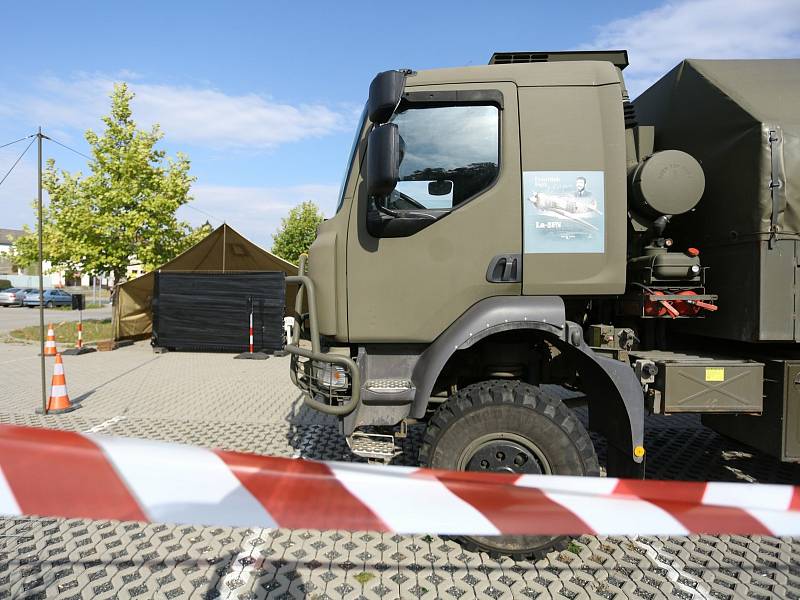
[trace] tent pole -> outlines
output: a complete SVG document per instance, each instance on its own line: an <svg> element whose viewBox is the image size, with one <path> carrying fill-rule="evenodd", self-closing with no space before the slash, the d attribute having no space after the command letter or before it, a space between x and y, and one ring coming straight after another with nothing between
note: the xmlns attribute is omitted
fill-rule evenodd
<svg viewBox="0 0 800 600"><path fill-rule="evenodd" d="M226 231L227 227L223 222L223 238L222 261L222 272L225 273L225 268L226 248Z"/></svg>

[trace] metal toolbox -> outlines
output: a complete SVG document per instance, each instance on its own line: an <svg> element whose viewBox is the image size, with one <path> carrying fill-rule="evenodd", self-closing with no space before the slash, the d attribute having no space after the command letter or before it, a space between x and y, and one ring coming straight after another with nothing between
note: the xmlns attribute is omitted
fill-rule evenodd
<svg viewBox="0 0 800 600"><path fill-rule="evenodd" d="M658 369L653 382L649 384L649 397L652 411L656 413L740 413L757 414L763 411L763 363L735 358L701 355L694 355L660 351L634 352L630 354L632 361L652 361Z"/></svg>

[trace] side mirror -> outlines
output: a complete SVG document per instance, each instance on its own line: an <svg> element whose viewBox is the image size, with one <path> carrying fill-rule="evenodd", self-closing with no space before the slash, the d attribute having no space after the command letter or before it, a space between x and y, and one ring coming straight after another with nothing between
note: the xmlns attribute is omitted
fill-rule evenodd
<svg viewBox="0 0 800 600"><path fill-rule="evenodd" d="M453 182L450 180L439 180L437 181L430 181L428 185L428 194L432 196L445 196L449 195L452 191L453 187Z"/></svg>
<svg viewBox="0 0 800 600"><path fill-rule="evenodd" d="M388 122L400 102L405 82L405 75L402 71L393 70L379 73L372 81L369 88L368 109L368 117L373 124L379 125Z"/></svg>
<svg viewBox="0 0 800 600"><path fill-rule="evenodd" d="M387 123L373 128L369 135L367 153L367 174L366 178L367 192L370 197L384 197L390 194L395 188L399 179L400 153L401 142L397 125L393 123Z"/></svg>

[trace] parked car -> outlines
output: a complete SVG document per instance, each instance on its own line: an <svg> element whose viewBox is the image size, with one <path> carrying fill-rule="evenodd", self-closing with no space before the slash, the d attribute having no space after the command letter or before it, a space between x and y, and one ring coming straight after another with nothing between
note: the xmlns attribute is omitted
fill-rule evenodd
<svg viewBox="0 0 800 600"><path fill-rule="evenodd" d="M12 287L0 291L0 306L8 307L9 306L22 306L25 298L28 293L35 290L32 288L20 288Z"/></svg>
<svg viewBox="0 0 800 600"><path fill-rule="evenodd" d="M58 306L72 306L72 298L71 294L60 290L52 289L46 289L44 292L44 305L48 308L52 308ZM28 307L34 307L40 305L38 290L33 290L26 294L22 304Z"/></svg>

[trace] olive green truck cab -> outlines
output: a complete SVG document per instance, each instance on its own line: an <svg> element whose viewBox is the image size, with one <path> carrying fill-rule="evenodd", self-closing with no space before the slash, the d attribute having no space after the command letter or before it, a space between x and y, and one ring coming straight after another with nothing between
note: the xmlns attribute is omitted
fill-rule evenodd
<svg viewBox="0 0 800 600"><path fill-rule="evenodd" d="M354 454L389 463L409 424L426 424L419 462L436 468L598 476L598 455L575 406L588 406L588 428L606 437L608 475L643 476L646 456L644 414L700 413L709 426L785 460L800 460L799 352L800 329L795 316L800 207L797 181L800 61L685 61L631 104L621 72L629 64L625 52L495 53L489 65L426 71L388 71L375 76L354 142L336 213L323 223L298 276L286 280L299 286L296 330L286 349L291 355L291 376L311 407L336 416ZM561 542L551 536L466 539L475 548L516 556L535 556Z"/></svg>

